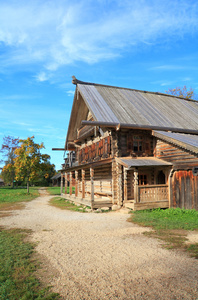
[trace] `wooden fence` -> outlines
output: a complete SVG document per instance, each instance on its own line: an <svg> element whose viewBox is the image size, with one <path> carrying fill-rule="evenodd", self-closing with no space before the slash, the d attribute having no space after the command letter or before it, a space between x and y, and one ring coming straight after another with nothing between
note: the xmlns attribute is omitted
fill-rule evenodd
<svg viewBox="0 0 198 300"><path fill-rule="evenodd" d="M168 200L168 185L164 184L162 185L144 185L138 186L138 202L152 202L159 201Z"/></svg>

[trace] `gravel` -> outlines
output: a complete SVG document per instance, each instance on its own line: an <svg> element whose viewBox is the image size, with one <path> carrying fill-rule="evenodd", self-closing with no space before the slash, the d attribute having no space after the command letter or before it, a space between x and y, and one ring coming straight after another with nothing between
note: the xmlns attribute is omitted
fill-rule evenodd
<svg viewBox="0 0 198 300"><path fill-rule="evenodd" d="M198 299L198 260L189 257L184 253L173 250L164 249L159 240L146 237L141 233L151 230L126 221L129 216L125 213L120 212L94 213L83 213L63 210L53 207L48 204L49 199L53 197L46 194L45 190L40 190L40 197L26 204L25 209L13 212L11 216L0 219L0 225L10 228L32 229L31 240L37 243L36 249L40 256L44 258L45 281L53 286L53 291L58 292L62 295L62 299L153 299Z"/></svg>

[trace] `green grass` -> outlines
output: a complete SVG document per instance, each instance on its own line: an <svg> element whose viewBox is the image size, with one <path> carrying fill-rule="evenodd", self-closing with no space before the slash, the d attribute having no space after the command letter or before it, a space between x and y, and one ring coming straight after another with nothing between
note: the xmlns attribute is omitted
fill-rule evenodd
<svg viewBox="0 0 198 300"><path fill-rule="evenodd" d="M7 188L2 187L1 189L0 187L0 209L5 207L9 205L10 204L12 204L20 202L29 201L34 199L39 196L38 188L36 187L30 187L30 192L31 193L27 194L27 189L25 188L20 188L14 189L6 187Z"/></svg>
<svg viewBox="0 0 198 300"><path fill-rule="evenodd" d="M59 187L47 187L47 191L52 195L61 195L60 190L61 192L61 188Z"/></svg>
<svg viewBox="0 0 198 300"><path fill-rule="evenodd" d="M90 208L91 207L87 207L81 206L83 205L78 206L68 201L63 198L59 197L55 197L50 200L50 204L61 209L65 209L75 211L82 212L86 212L86 208Z"/></svg>
<svg viewBox="0 0 198 300"><path fill-rule="evenodd" d="M187 239L186 237L189 230L198 230L198 211L194 210L187 210L178 208L174 209L173 208L169 209L156 209L150 210L136 211L132 212L132 216L130 217L129 221L136 223L142 226L151 227L155 230L150 232L145 232L146 236L157 237L165 242L165 247L169 249L179 249L184 251L188 251L193 257L198 258L198 243L194 244L186 244Z"/></svg>
<svg viewBox="0 0 198 300"><path fill-rule="evenodd" d="M174 209L173 208L169 209L155 209L151 210L137 211L133 212L132 217L133 222L136 222L144 226L151 226L155 229L177 229L190 230L194 230L198 229L198 211L194 210L187 210L178 208Z"/></svg>
<svg viewBox="0 0 198 300"><path fill-rule="evenodd" d="M61 188L59 187L48 187L47 190L51 195L61 195ZM75 187L72 187L72 193L75 193ZM67 187L67 192L69 195L69 187ZM64 193L64 188L63 191Z"/></svg>
<svg viewBox="0 0 198 300"><path fill-rule="evenodd" d="M24 237L27 235L23 231L17 230L4 230L0 229L0 300L19 300L17 299L25 300L32 300L30 299L39 300L44 299L48 300L53 299L59 299L58 294L51 293L48 287L42 287L38 279L36 278L35 273L36 269L40 266L32 259L33 249L33 245L24 241Z"/></svg>

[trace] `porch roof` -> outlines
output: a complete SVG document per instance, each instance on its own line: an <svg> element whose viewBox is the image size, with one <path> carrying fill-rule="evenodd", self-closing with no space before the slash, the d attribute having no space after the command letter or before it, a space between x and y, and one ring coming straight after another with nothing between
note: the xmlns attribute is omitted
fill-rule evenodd
<svg viewBox="0 0 198 300"><path fill-rule="evenodd" d="M122 165L128 168L139 167L150 167L167 166L172 166L172 164L163 160L155 158L156 157L143 157L145 158L140 157L136 158L132 158L131 156L129 157L122 157L116 158L116 161Z"/></svg>

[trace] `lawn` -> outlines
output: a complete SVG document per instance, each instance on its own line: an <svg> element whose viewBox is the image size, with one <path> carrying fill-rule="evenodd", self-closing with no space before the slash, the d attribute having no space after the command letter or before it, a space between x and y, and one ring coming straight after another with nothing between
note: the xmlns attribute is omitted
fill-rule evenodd
<svg viewBox="0 0 198 300"><path fill-rule="evenodd" d="M48 187L47 190L51 195L61 195L61 188L59 187ZM72 187L72 193L75 193L75 187ZM69 195L69 187L67 187L67 192Z"/></svg>
<svg viewBox="0 0 198 300"><path fill-rule="evenodd" d="M170 209L155 209L151 210L137 211L133 212L132 217L133 222L137 222L139 224L146 226L151 226L155 229L175 229L194 230L198 229L198 211L194 210L188 210L177 208L176 209L172 208Z"/></svg>
<svg viewBox="0 0 198 300"><path fill-rule="evenodd" d="M90 207L85 207L82 205L80 205L78 206L68 201L64 198L60 197L55 197L50 200L50 204L61 209L65 209L74 211L83 212L87 212L87 209L90 209Z"/></svg>
<svg viewBox="0 0 198 300"><path fill-rule="evenodd" d="M198 258L198 243L193 244L189 245L186 244L187 239L186 237L189 230L198 230L198 211L194 210L188 210L177 208L173 208L169 209L158 209L138 211L133 211L129 221L136 223L142 226L151 227L155 230L145 233L146 235L159 238L165 242L165 246L168 248L183 249L181 250L189 251L190 254L196 258Z"/></svg>
<svg viewBox="0 0 198 300"><path fill-rule="evenodd" d="M38 187L30 187L30 193L28 194L26 188L21 188L13 189L9 187L1 187L0 190L0 209L3 209L13 205L20 202L29 201L34 199L39 196Z"/></svg>
<svg viewBox="0 0 198 300"><path fill-rule="evenodd" d="M16 300L20 299L27 300L35 299L39 300L44 299L48 300L53 299L59 299L58 294L51 293L48 287L42 287L41 284L35 275L35 271L39 266L38 262L37 262L32 259L32 255L34 250L34 246L30 243L24 242L24 238L28 235L24 231L18 230L4 230L0 229L0 300Z"/></svg>
<svg viewBox="0 0 198 300"><path fill-rule="evenodd" d="M47 191L52 195L61 195L61 188L59 187L47 187Z"/></svg>

